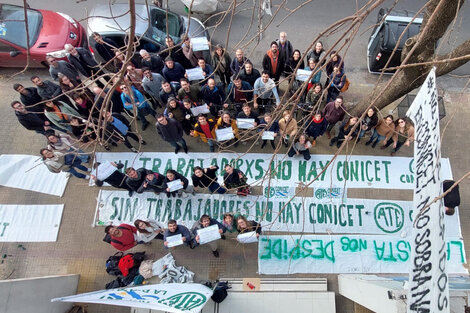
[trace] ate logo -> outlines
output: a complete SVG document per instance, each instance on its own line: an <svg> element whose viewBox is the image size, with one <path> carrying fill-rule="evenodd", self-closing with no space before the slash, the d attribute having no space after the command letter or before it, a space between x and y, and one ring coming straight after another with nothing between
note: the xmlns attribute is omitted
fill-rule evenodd
<svg viewBox="0 0 470 313"><path fill-rule="evenodd" d="M383 202L376 205L374 209L374 217L376 224L380 229L386 233L395 233L401 230L404 224L404 210L398 205L394 203L387 202Z"/></svg>

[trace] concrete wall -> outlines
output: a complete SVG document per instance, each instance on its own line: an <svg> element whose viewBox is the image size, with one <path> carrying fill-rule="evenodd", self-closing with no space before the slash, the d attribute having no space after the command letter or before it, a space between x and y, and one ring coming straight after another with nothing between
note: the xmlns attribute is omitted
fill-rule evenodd
<svg viewBox="0 0 470 313"><path fill-rule="evenodd" d="M72 303L53 302L49 301L54 298L76 294L79 278L78 274L64 275L22 279L4 280L0 280L0 312L6 313L32 312L37 313L64 313L72 307Z"/></svg>

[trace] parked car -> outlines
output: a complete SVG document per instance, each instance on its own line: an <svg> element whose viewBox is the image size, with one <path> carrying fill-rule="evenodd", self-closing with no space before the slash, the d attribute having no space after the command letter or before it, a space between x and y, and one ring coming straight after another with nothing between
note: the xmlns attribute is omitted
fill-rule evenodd
<svg viewBox="0 0 470 313"><path fill-rule="evenodd" d="M187 17L168 11L168 23L166 19L167 13L164 9L149 4L148 7L144 4L136 4L135 8L136 12L136 21L135 32L136 36L140 37L140 44L137 50L144 49L150 52L158 52L166 48L165 41L168 26L168 35L172 37L173 41L177 44L181 41L181 35L185 34L189 23L188 37L205 37L209 39L208 33L202 22L192 16L190 22ZM126 32L130 26L129 4L98 4L90 11L87 30L89 38L90 46L94 47L95 42L91 33L96 32L102 36L111 39L120 47L124 46L127 34ZM97 51L93 51L98 59L102 60Z"/></svg>
<svg viewBox="0 0 470 313"><path fill-rule="evenodd" d="M30 57L30 67L41 67L47 64L45 58L47 54L53 54L64 49L64 45L68 43L77 46L87 46L87 40L85 29L73 18L63 13L56 12L45 10L27 8L27 13L29 33ZM9 4L0 4L0 67L25 67L27 58L27 40L23 7Z"/></svg>
<svg viewBox="0 0 470 313"><path fill-rule="evenodd" d="M374 73L380 73L390 58L390 62L387 67L395 67L401 65L401 55L402 49L407 39L419 33L420 27L422 23L422 17L417 17L413 20L415 13L408 11L392 11L387 15L387 10L381 8L378 14L377 23L370 37L367 49L367 63L369 72ZM393 56L391 56L399 38L408 25L410 25L401 39ZM392 73L395 71L386 71L386 73Z"/></svg>

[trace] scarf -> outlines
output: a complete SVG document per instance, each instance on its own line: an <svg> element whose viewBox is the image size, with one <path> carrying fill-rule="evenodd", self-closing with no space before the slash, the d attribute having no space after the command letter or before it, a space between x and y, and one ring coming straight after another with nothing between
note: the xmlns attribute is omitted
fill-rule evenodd
<svg viewBox="0 0 470 313"><path fill-rule="evenodd" d="M318 119L318 121L313 118L312 119L313 122L317 124L319 124L323 122L324 118L323 116L319 121Z"/></svg>
<svg viewBox="0 0 470 313"><path fill-rule="evenodd" d="M279 49L275 55L274 56L271 50L268 50L267 54L268 56L271 60L272 73L273 75L275 74L277 70L277 66L279 62L279 53L280 55Z"/></svg>
<svg viewBox="0 0 470 313"><path fill-rule="evenodd" d="M62 113L62 112L58 106L56 105L54 105L53 108L54 112L60 119L64 121L68 121L69 119L67 115L67 114Z"/></svg>

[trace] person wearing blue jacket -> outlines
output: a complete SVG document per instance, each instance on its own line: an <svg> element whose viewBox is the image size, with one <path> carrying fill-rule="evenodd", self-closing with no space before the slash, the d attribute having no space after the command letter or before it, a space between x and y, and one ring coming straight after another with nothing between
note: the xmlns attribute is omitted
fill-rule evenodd
<svg viewBox="0 0 470 313"><path fill-rule="evenodd" d="M196 246L200 244L199 236L197 232L197 231L202 229L213 225L217 225L219 229L219 233L221 234L221 239L225 239L225 238L224 234L226 230L224 226L218 221L217 220L212 218L208 215L205 214L201 216L200 220L196 222L193 226L191 230L192 233L195 237L193 241L194 246ZM217 240L212 241L207 243L211 248L213 255L217 258L219 257L218 246Z"/></svg>
<svg viewBox="0 0 470 313"><path fill-rule="evenodd" d="M223 109L224 99L225 101L225 96L224 92L221 88L217 87L214 79L210 77L207 84L201 90L201 98L208 106L211 113L214 117L218 117L218 111Z"/></svg>
<svg viewBox="0 0 470 313"><path fill-rule="evenodd" d="M193 244L192 246L192 237L191 233L188 228L182 225L178 225L176 221L177 220L171 219L168 222L168 229L165 230L163 239L165 248L168 248L168 243L167 238L173 236L182 234L183 245L189 245L193 250L194 246Z"/></svg>
<svg viewBox="0 0 470 313"><path fill-rule="evenodd" d="M120 86L122 91L121 98L124 108L132 113L134 112L134 104L137 110L137 114L142 124L142 130L144 130L148 127L149 123L145 117L150 114L156 119L156 112L148 103L145 99L141 92L140 92L133 86L128 86L124 84Z"/></svg>

